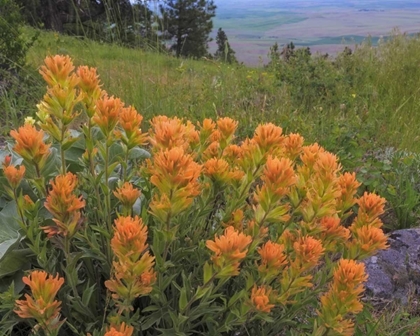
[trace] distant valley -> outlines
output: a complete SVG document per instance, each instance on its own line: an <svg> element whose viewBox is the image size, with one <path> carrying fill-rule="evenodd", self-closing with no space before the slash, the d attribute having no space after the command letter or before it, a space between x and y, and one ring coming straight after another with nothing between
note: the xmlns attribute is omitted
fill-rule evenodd
<svg viewBox="0 0 420 336"><path fill-rule="evenodd" d="M420 32L420 1L372 0L315 0L311 1L299 0L292 1L280 0L215 0L217 7L216 16L213 20L214 26L213 38L218 28L222 27L228 36L230 44L236 52L238 60L248 65L256 66L267 62L267 56L270 47L276 42L280 45L293 41L298 47L309 46L312 52L321 52L333 55L342 50L346 44L352 46L361 42L370 35L374 45L379 38L389 36L396 27L401 32L405 32L409 34ZM215 49L215 42L211 42L210 48Z"/></svg>

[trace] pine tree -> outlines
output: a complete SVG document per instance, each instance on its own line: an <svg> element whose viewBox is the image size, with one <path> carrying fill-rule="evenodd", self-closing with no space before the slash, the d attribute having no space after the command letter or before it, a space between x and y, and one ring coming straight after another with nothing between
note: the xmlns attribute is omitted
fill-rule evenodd
<svg viewBox="0 0 420 336"><path fill-rule="evenodd" d="M218 33L217 31L216 41L218 48L214 55L214 58L221 61L226 62L230 64L235 63L237 63L237 60L235 56L235 52L231 47L228 41L228 38L226 34L222 29L223 28L219 28Z"/></svg>
<svg viewBox="0 0 420 336"><path fill-rule="evenodd" d="M208 44L211 40L209 35L213 27L212 19L215 15L215 6L213 0L165 0L163 5L160 8L163 20L163 25L162 29L164 38L173 42L170 49L174 51L177 57L183 56L188 57L199 58L208 55Z"/></svg>

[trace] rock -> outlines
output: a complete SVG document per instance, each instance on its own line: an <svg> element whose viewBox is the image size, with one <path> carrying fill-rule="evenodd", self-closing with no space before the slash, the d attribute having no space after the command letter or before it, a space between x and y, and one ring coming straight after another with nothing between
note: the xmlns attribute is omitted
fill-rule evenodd
<svg viewBox="0 0 420 336"><path fill-rule="evenodd" d="M369 275L368 281L365 284L367 298L387 300L398 300L403 304L407 304L412 293L420 293L420 228L398 230L390 233L388 242L390 246L387 250L381 250L378 254L363 261L366 267L366 271Z"/></svg>

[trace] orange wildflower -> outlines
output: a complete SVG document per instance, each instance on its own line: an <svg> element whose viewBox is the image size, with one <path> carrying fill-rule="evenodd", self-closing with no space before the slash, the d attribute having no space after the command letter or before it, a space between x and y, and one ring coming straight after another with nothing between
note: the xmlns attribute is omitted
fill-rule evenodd
<svg viewBox="0 0 420 336"><path fill-rule="evenodd" d="M352 225L349 230L353 232L354 239L351 245L359 246L361 250L359 258L364 258L369 256L379 250L386 249L389 247L387 242L388 240L382 229L366 225L361 227L355 227Z"/></svg>
<svg viewBox="0 0 420 336"><path fill-rule="evenodd" d="M260 287L254 286L252 290L251 297L251 301L254 307L259 311L267 313L270 313L271 309L275 306L274 304L270 304L270 295L272 291L271 287Z"/></svg>
<svg viewBox="0 0 420 336"><path fill-rule="evenodd" d="M119 116L123 108L123 103L119 98L109 97L105 95L100 99L96 101L96 110L92 120L101 130L103 134L107 137L109 136L117 124Z"/></svg>
<svg viewBox="0 0 420 336"><path fill-rule="evenodd" d="M128 182L125 182L122 187L118 188L113 192L116 197L121 203L125 208L131 209L134 204L139 197L141 193L140 190L134 188L132 184Z"/></svg>
<svg viewBox="0 0 420 336"><path fill-rule="evenodd" d="M29 162L36 165L39 170L44 166L49 155L49 149L50 145L46 145L43 140L44 134L43 130L39 131L31 124L25 124L24 126L19 128L18 131L13 130L9 133L17 142L13 149L23 158Z"/></svg>
<svg viewBox="0 0 420 336"><path fill-rule="evenodd" d="M239 170L230 170L230 166L229 166L228 162L223 159L212 158L205 162L203 166L204 174L208 176L216 181L224 183L229 183L233 180L239 180L243 177L244 173Z"/></svg>
<svg viewBox="0 0 420 336"><path fill-rule="evenodd" d="M117 130L116 133L117 137L121 138L122 142L130 149L136 146L143 145L147 143L147 134L141 132L140 126L143 118L132 106L122 109L119 118L119 124L122 128L124 130L124 134Z"/></svg>
<svg viewBox="0 0 420 336"><path fill-rule="evenodd" d="M284 140L284 138L282 135L282 128L275 125L271 123L260 125L256 128L255 133L253 139L258 145L263 153L270 153L274 149L278 149Z"/></svg>
<svg viewBox="0 0 420 336"><path fill-rule="evenodd" d="M353 322L350 320L345 320L344 316L348 314L354 314L360 312L363 308L360 298L364 290L363 284L367 279L365 272L365 268L364 264L355 262L354 260L341 259L336 270L334 271L333 282L328 292L321 297L321 310L318 314L322 324L329 328L346 335L353 335Z"/></svg>
<svg viewBox="0 0 420 336"><path fill-rule="evenodd" d="M6 155L4 159L3 165L3 169L4 168L8 167L11 163L12 155L10 154L8 155Z"/></svg>
<svg viewBox="0 0 420 336"><path fill-rule="evenodd" d="M283 145L285 149L285 154L289 159L294 160L300 155L302 151L302 147L304 142L304 138L298 134L290 133L292 134L287 135L284 140Z"/></svg>
<svg viewBox="0 0 420 336"><path fill-rule="evenodd" d="M321 147L316 143L311 145L302 147L302 153L300 156L303 163L310 168L312 168L316 161L317 161L319 153L325 152L323 151L325 150Z"/></svg>
<svg viewBox="0 0 420 336"><path fill-rule="evenodd" d="M111 241L111 246L115 255L121 259L127 258L133 261L137 261L142 253L146 250L147 246L146 242L147 238L147 228L140 217L136 216L135 218L129 217L120 217L115 220L114 235Z"/></svg>
<svg viewBox="0 0 420 336"><path fill-rule="evenodd" d="M257 249L258 252L261 258L261 262L258 268L258 271L263 274L277 274L281 271L281 267L287 264L287 260L286 256L284 252L284 245L279 244L269 241L261 247Z"/></svg>
<svg viewBox="0 0 420 336"><path fill-rule="evenodd" d="M132 336L132 335L134 331L134 327L127 325L124 322L118 326L112 325L107 331L104 336Z"/></svg>
<svg viewBox="0 0 420 336"><path fill-rule="evenodd" d="M237 145L231 144L232 145L228 145L223 151L223 158L224 158L229 162L235 162L242 154L242 149L241 147Z"/></svg>
<svg viewBox="0 0 420 336"><path fill-rule="evenodd" d="M72 193L77 185L77 177L71 173L67 173L66 175L57 176L54 181L50 182L52 187L46 199L44 206L54 217L53 221L56 223L56 227L43 227L44 231L51 237L56 234L60 234L66 236L71 237L76 233L81 215L79 210L85 206L85 202L82 198L82 196L78 197Z"/></svg>
<svg viewBox="0 0 420 336"><path fill-rule="evenodd" d="M44 61L45 66L41 66L40 73L46 82L52 87L58 84L63 87L65 87L69 85L74 87L77 84L78 80L74 74L70 77L69 77L72 72L74 68L71 58L68 56L58 55L53 56L47 56Z"/></svg>
<svg viewBox="0 0 420 336"><path fill-rule="evenodd" d="M296 256L294 263L295 266L304 268L311 267L317 265L321 256L325 250L322 245L321 241L314 238L310 236L306 236L299 239L299 240L293 243L293 248L295 252Z"/></svg>
<svg viewBox="0 0 420 336"><path fill-rule="evenodd" d="M205 149L202 155L202 156L204 160L208 160L212 158L216 158L220 156L219 155L220 143L217 141L213 141L215 142L211 142L209 146Z"/></svg>
<svg viewBox="0 0 420 336"><path fill-rule="evenodd" d="M361 197L356 201L359 206L359 210L358 214L363 215L370 219L373 219L383 214L384 212L384 206L387 201L383 198L375 194L365 192L362 197Z"/></svg>
<svg viewBox="0 0 420 336"><path fill-rule="evenodd" d="M87 66L79 66L76 72L79 79L79 86L83 93L83 101L86 106L86 111L90 119L93 117L95 111L94 107L96 102L101 96L103 94L99 78L96 68L91 68Z"/></svg>
<svg viewBox="0 0 420 336"><path fill-rule="evenodd" d="M350 237L350 231L346 227L342 226L340 222L340 218L327 216L320 219L320 226L322 231L321 234L321 239L324 243L324 245L334 247L337 243L341 242L342 243L347 241Z"/></svg>
<svg viewBox="0 0 420 336"><path fill-rule="evenodd" d="M6 178L8 182L12 189L16 189L20 184L22 180L25 173L25 168L24 166L20 166L16 168L15 166L10 165L8 166L3 166L3 171Z"/></svg>
<svg viewBox="0 0 420 336"><path fill-rule="evenodd" d="M18 316L22 318L34 318L44 330L49 332L56 331L60 328L63 321L59 322L61 301L54 300L58 291L64 283L64 278L62 278L57 275L55 278L43 271L34 271L27 277L23 277L22 281L31 288L32 296L25 294L25 300L17 300L15 311Z"/></svg>
<svg viewBox="0 0 420 336"><path fill-rule="evenodd" d="M182 120L176 117L172 118L168 118L167 116L156 116L151 121L150 138L150 142L155 150L166 149L171 149L175 147L182 147L186 150L189 146L189 144L187 135L186 126L182 124Z"/></svg>
<svg viewBox="0 0 420 336"><path fill-rule="evenodd" d="M207 240L206 244L207 248L214 252L216 254L211 258L218 272L219 270L219 277L228 276L234 276L239 274L239 264L245 257L248 251L247 246L252 242L252 237L238 232L231 226L225 229L224 235L215 238L215 241Z"/></svg>
<svg viewBox="0 0 420 336"><path fill-rule="evenodd" d="M168 201L171 205L171 214L175 215L186 209L192 202L194 197L200 193L200 184L198 180L201 172L201 166L194 161L192 156L185 153L182 147L176 147L171 149L166 150L156 153L153 162L148 161L148 168L152 175L150 179L151 183L156 186L160 193L160 198L165 194ZM159 202L159 198L155 198L152 202L151 206L153 209L154 203ZM158 214L153 211L152 213Z"/></svg>
<svg viewBox="0 0 420 336"><path fill-rule="evenodd" d="M238 125L238 122L228 117L224 117L226 118L221 118L217 120L218 132L219 130L221 138L220 141L222 148L226 147L227 143L228 145L233 138L233 137Z"/></svg>
<svg viewBox="0 0 420 336"><path fill-rule="evenodd" d="M288 188L296 183L297 178L293 169L293 164L291 160L284 158L279 159L271 156L269 156L267 160L263 174L261 178L264 183L265 188L275 195L279 196L279 197L283 196L288 192Z"/></svg>
<svg viewBox="0 0 420 336"><path fill-rule="evenodd" d="M354 197L356 193L358 188L361 184L356 179L356 173L349 173L347 172L339 176L338 183L340 187L341 191L341 195L338 200L337 205L337 209L341 211L345 211L350 208L356 203L356 199Z"/></svg>
<svg viewBox="0 0 420 336"><path fill-rule="evenodd" d="M113 293L112 296L120 307L120 310L132 309L131 304L134 299L142 295L146 295L152 290L152 286L156 280L156 274L153 270L154 262L154 257L149 254L146 250L148 246L146 242L147 238L147 229L144 225L141 219L136 216L135 218L127 217L119 217L115 222L114 235L111 241L111 246L116 258L113 264L113 269L112 276L110 280L105 281L105 286Z"/></svg>
<svg viewBox="0 0 420 336"><path fill-rule="evenodd" d="M203 125L200 125L199 123L200 131L199 135L201 144L204 144L209 141L209 139L212 133L214 132L216 125L213 121L212 119L207 118L203 120Z"/></svg>

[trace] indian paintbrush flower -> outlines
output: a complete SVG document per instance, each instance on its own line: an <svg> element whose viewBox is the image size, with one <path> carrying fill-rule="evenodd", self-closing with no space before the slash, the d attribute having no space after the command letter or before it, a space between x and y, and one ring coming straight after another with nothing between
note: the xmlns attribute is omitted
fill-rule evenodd
<svg viewBox="0 0 420 336"><path fill-rule="evenodd" d="M45 144L43 140L44 136L44 132L42 130L38 131L32 124L26 124L17 130L11 130L10 135L16 140L16 144L13 149L24 159L30 163L35 165L37 170L41 170L43 168L50 153L49 151L50 145Z"/></svg>
<svg viewBox="0 0 420 336"><path fill-rule="evenodd" d="M140 196L141 193L140 190L134 188L132 184L128 182L126 182L119 188L118 188L113 192L116 198L120 201L122 205L125 210L130 211L136 201Z"/></svg>
<svg viewBox="0 0 420 336"><path fill-rule="evenodd" d="M51 183L52 188L50 190L44 205L47 210L54 216L53 220L56 225L54 226L43 227L44 231L51 237L58 234L71 238L77 231L80 218L81 218L80 209L85 206L85 202L82 197L78 197L73 193L77 185L77 177L71 173L67 173L66 175L59 175Z"/></svg>
<svg viewBox="0 0 420 336"><path fill-rule="evenodd" d="M3 172L11 188L14 190L19 186L24 176L25 172L25 168L26 167L22 166L17 167L10 165L7 166L3 165Z"/></svg>
<svg viewBox="0 0 420 336"><path fill-rule="evenodd" d="M56 335L59 329L64 322L59 320L60 316L60 308L61 302L56 300L55 297L58 291L64 283L64 278L58 277L60 276L53 277L44 271L34 271L28 276L23 277L22 281L31 288L31 295L25 293L25 300L17 300L15 311L21 318L34 318L42 328L48 335Z"/></svg>
<svg viewBox="0 0 420 336"><path fill-rule="evenodd" d="M270 286L264 287L266 286L260 287L254 286L252 290L251 297L251 301L256 310L266 313L270 313L271 309L275 306L274 304L270 304L270 297L272 290Z"/></svg>
<svg viewBox="0 0 420 336"><path fill-rule="evenodd" d="M216 237L214 241L210 240L207 240L206 245L214 254L211 259L212 259L214 266L219 278L239 275L239 266L241 261L245 258L248 251L248 247L253 238L237 231L231 226L226 228L223 235Z"/></svg>
<svg viewBox="0 0 420 336"><path fill-rule="evenodd" d="M142 295L146 295L152 290L152 286L156 280L156 274L153 270L154 262L154 257L146 250L148 246L146 242L147 238L147 228L143 223L141 219L136 216L135 218L129 217L120 217L115 220L114 235L111 241L111 246L116 259L113 263L112 279L105 282L105 286L113 293L112 296L120 308L120 311L132 309L131 304L134 299Z"/></svg>
<svg viewBox="0 0 420 336"><path fill-rule="evenodd" d="M132 336L132 335L134 331L134 327L127 325L124 322L117 326L115 325L111 325L108 329L107 327L107 331L104 336Z"/></svg>

